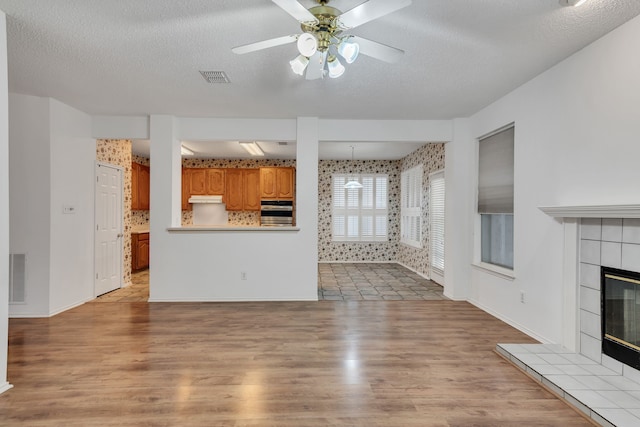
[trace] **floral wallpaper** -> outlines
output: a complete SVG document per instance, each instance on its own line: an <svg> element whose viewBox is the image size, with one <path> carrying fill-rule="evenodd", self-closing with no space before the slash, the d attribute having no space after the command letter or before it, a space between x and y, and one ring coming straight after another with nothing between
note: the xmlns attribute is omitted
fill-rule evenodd
<svg viewBox="0 0 640 427"><path fill-rule="evenodd" d="M131 284L131 226L132 222L131 199L131 167L132 157L130 140L96 140L96 160L100 162L122 167L124 172L123 195L124 199L123 212L123 232L124 236L123 259L123 283L125 287Z"/></svg>
<svg viewBox="0 0 640 427"><path fill-rule="evenodd" d="M400 161L361 161L321 160L319 164L318 243L318 256L320 262L346 261L395 262L398 256L399 234L400 179ZM388 187L388 230L389 240L385 242L332 242L331 205L331 176L336 173L348 173L387 174L389 178Z"/></svg>
<svg viewBox="0 0 640 427"><path fill-rule="evenodd" d="M431 143L424 146L398 161L319 161L319 170L318 250L320 262L342 261L381 262L398 262L424 275L429 275L428 191L429 187L429 174L444 169L444 143ZM336 173L383 173L389 175L389 240L385 242L331 242L331 176ZM423 166L423 237L423 247L418 249L400 243L400 173L421 163Z"/></svg>
<svg viewBox="0 0 640 427"><path fill-rule="evenodd" d="M147 166L150 166L150 159L145 157L134 154L132 154L132 158L131 160L132 162Z"/></svg>
<svg viewBox="0 0 640 427"><path fill-rule="evenodd" d="M402 244L399 244L397 261L402 264L428 277L430 273L429 262L430 243L429 238L429 186L430 184L429 175L434 172L444 169L444 162L445 154L444 143L430 143L413 152L401 160L400 171L402 172L421 164L423 165L422 214L422 248L416 248Z"/></svg>
<svg viewBox="0 0 640 427"><path fill-rule="evenodd" d="M254 168L274 166L285 167L296 167L296 159L268 159L264 160L260 159L206 159L184 158L181 165L185 168ZM238 212L232 211L228 213L228 224L234 226L260 226L260 212ZM182 211L182 226L192 225L193 221L193 211Z"/></svg>
<svg viewBox="0 0 640 427"><path fill-rule="evenodd" d="M132 210L131 213L131 225L132 229L136 229L147 228L149 227L149 222L150 214L149 210Z"/></svg>

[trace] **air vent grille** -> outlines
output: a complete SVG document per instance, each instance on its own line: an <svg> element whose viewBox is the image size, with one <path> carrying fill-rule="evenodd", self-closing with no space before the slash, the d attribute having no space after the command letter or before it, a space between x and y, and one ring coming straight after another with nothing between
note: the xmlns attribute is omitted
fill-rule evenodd
<svg viewBox="0 0 640 427"><path fill-rule="evenodd" d="M203 77L207 82L212 84L223 83L230 83L229 79L224 71L199 71Z"/></svg>
<svg viewBox="0 0 640 427"><path fill-rule="evenodd" d="M26 272L26 254L10 254L9 270L9 303L25 303Z"/></svg>

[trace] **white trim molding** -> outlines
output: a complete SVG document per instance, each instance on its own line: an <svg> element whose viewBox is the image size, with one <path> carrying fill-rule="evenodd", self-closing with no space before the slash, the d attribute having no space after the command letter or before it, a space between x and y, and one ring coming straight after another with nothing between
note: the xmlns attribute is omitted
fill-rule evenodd
<svg viewBox="0 0 640 427"><path fill-rule="evenodd" d="M538 207L541 211L550 216L556 218L640 218L640 205L636 204L632 205L594 205L572 206L546 206Z"/></svg>
<svg viewBox="0 0 640 427"><path fill-rule="evenodd" d="M13 386L13 385L7 382L4 382L6 383L0 385L0 394L1 394L14 387Z"/></svg>

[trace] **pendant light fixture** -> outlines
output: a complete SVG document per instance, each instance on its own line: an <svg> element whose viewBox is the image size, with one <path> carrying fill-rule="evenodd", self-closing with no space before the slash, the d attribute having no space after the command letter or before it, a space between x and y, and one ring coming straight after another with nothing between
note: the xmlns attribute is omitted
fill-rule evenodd
<svg viewBox="0 0 640 427"><path fill-rule="evenodd" d="M352 180L348 182L344 185L345 190L346 189L359 189L364 188L362 184L356 180ZM352 144L351 148L352 154L351 158L352 164L354 161L354 147Z"/></svg>

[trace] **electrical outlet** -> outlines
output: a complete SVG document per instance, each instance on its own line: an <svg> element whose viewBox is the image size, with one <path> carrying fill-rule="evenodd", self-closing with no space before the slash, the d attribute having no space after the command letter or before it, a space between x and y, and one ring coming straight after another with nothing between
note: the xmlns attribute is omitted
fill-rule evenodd
<svg viewBox="0 0 640 427"><path fill-rule="evenodd" d="M525 302L525 293L524 291L520 291L520 301L523 305Z"/></svg>
<svg viewBox="0 0 640 427"><path fill-rule="evenodd" d="M241 280L247 280L247 273L245 272L241 272Z"/></svg>

